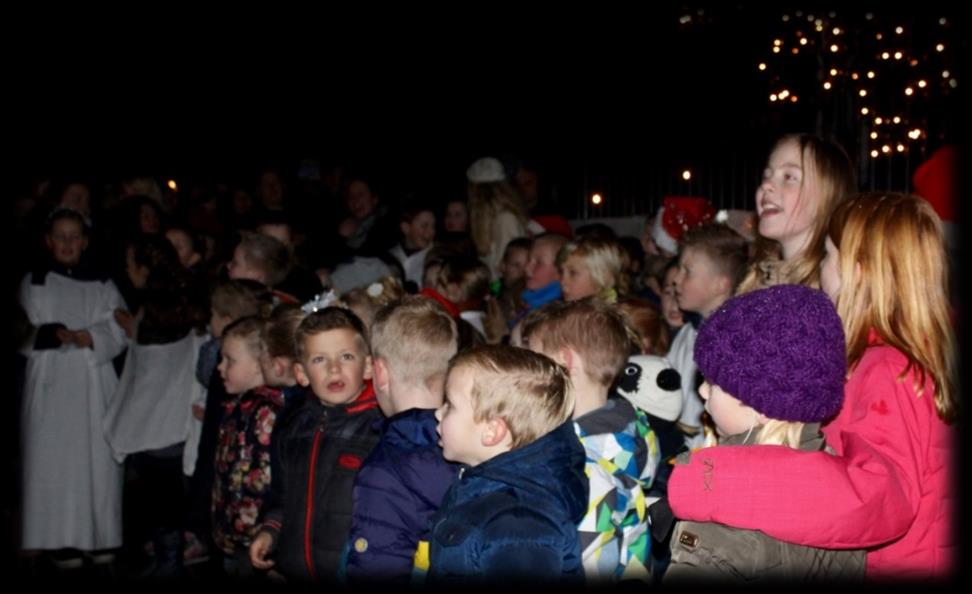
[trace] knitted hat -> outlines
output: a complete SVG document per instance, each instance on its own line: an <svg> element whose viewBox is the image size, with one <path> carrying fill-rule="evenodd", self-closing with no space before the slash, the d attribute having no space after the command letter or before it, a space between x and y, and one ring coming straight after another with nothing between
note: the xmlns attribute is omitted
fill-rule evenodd
<svg viewBox="0 0 972 594"><path fill-rule="evenodd" d="M669 196L664 198L662 206L656 214L651 233L652 237L660 248L671 254L678 254L678 243L686 231L710 221L716 215L716 210L707 199L699 197L683 197Z"/></svg>
<svg viewBox="0 0 972 594"><path fill-rule="evenodd" d="M702 323L695 344L695 358L699 370L706 380L767 417L788 421L821 422L835 415L842 405L846 368L845 341L841 321L828 297L821 291L798 285L778 285L738 296L729 300Z"/></svg>
<svg viewBox="0 0 972 594"><path fill-rule="evenodd" d="M491 157L483 157L472 163L467 170L466 174L468 181L475 183L498 182L506 179L504 167L500 161Z"/></svg>

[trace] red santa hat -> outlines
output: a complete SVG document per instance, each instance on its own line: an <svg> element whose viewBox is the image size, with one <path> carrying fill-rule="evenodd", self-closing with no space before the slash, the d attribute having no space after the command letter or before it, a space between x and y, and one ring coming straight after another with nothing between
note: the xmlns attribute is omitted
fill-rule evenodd
<svg viewBox="0 0 972 594"><path fill-rule="evenodd" d="M671 254L678 254L678 243L687 231L712 220L717 211L707 199L700 197L668 196L663 199L663 203L656 215L651 232L652 237L659 248Z"/></svg>
<svg viewBox="0 0 972 594"><path fill-rule="evenodd" d="M955 216L956 192L956 177L958 169L958 149L953 145L947 145L938 149L924 162L915 170L912 180L913 192L927 200L932 206L943 222L946 236L950 242L954 241L954 231L953 227Z"/></svg>

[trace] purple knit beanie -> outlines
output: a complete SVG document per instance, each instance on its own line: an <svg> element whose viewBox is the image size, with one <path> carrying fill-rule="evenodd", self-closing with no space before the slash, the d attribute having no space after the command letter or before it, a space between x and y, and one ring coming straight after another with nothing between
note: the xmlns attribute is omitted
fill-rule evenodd
<svg viewBox="0 0 972 594"><path fill-rule="evenodd" d="M706 380L767 417L788 421L821 422L834 416L842 406L846 369L845 341L841 321L828 297L821 291L798 285L779 285L737 296L727 301L702 323L695 345L695 358L699 370Z"/></svg>

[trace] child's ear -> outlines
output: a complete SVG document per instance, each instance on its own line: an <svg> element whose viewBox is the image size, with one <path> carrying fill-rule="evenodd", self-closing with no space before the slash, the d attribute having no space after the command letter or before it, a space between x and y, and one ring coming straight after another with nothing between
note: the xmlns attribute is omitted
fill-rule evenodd
<svg viewBox="0 0 972 594"><path fill-rule="evenodd" d="M576 362L575 361L575 357L576 353L568 347L560 347L556 353L554 359L555 361L565 367L570 375Z"/></svg>
<svg viewBox="0 0 972 594"><path fill-rule="evenodd" d="M483 446L490 447L494 447L503 443L509 435L509 429L505 421L501 418L496 417L487 421L486 425L481 434L481 442Z"/></svg>
<svg viewBox="0 0 972 594"><path fill-rule="evenodd" d="M304 366L300 362L295 362L293 365L294 375L298 382L301 386L306 387L310 385L310 381L308 376L305 371Z"/></svg>
<svg viewBox="0 0 972 594"><path fill-rule="evenodd" d="M272 366L275 376L282 377L287 375L288 369L290 367L289 363L287 359L283 357L272 357Z"/></svg>
<svg viewBox="0 0 972 594"><path fill-rule="evenodd" d="M382 358L373 358L373 366L374 386L376 390L384 394L388 393L388 389L389 379L387 365L386 361Z"/></svg>
<svg viewBox="0 0 972 594"><path fill-rule="evenodd" d="M365 359L365 363L363 377L364 380L371 380L373 377L373 359L371 355L367 355Z"/></svg>

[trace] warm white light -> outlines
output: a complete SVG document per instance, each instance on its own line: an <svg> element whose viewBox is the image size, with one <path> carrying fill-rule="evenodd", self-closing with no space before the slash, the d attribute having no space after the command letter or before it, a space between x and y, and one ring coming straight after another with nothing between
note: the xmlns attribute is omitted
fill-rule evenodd
<svg viewBox="0 0 972 594"><path fill-rule="evenodd" d="M902 52L898 51L896 53L895 51L894 57L896 60L900 60L903 56Z"/></svg>
<svg viewBox="0 0 972 594"><path fill-rule="evenodd" d="M823 84L823 88L826 90L830 90L832 85L831 84L829 81Z"/></svg>
<svg viewBox="0 0 972 594"><path fill-rule="evenodd" d="M910 87L906 87L904 91L906 95L906 96L910 96L914 94L913 88L909 86Z"/></svg>
<svg viewBox="0 0 972 594"><path fill-rule="evenodd" d="M602 202L602 196L596 193L592 195L591 200L592 204L596 205L600 205Z"/></svg>
<svg viewBox="0 0 972 594"><path fill-rule="evenodd" d="M790 16L788 14L784 14L782 17L782 21L784 22L788 22L790 20Z"/></svg>
<svg viewBox="0 0 972 594"><path fill-rule="evenodd" d="M946 70L942 72L942 77L944 78L948 78L950 75L950 71Z"/></svg>
<svg viewBox="0 0 972 594"><path fill-rule="evenodd" d="M950 79L948 85L949 83L950 88L957 88L957 80L953 78L951 79Z"/></svg>
<svg viewBox="0 0 972 594"><path fill-rule="evenodd" d="M874 120L875 125L880 125L883 123L883 119L880 117L876 117Z"/></svg>
<svg viewBox="0 0 972 594"><path fill-rule="evenodd" d="M799 54L799 48L795 47L794 46L791 50L791 53L795 55Z"/></svg>
<svg viewBox="0 0 972 594"><path fill-rule="evenodd" d="M758 65L758 69L761 71L765 71L767 67L765 63L761 63Z"/></svg>
<svg viewBox="0 0 972 594"><path fill-rule="evenodd" d="M798 101L798 97L795 95L794 94L791 98L791 102L795 103Z"/></svg>
<svg viewBox="0 0 972 594"><path fill-rule="evenodd" d="M902 34L904 30L903 27L899 27L896 27L895 32L897 34Z"/></svg>
<svg viewBox="0 0 972 594"><path fill-rule="evenodd" d="M692 175L691 171L687 169L682 172L681 177L682 175L682 179L687 181L691 179Z"/></svg>
<svg viewBox="0 0 972 594"><path fill-rule="evenodd" d="M881 54L881 58L885 60L889 59L890 55L889 52L884 52Z"/></svg>
<svg viewBox="0 0 972 594"><path fill-rule="evenodd" d="M897 151L900 152L904 152L905 148L905 146L904 145L899 143L896 147Z"/></svg>
<svg viewBox="0 0 972 594"><path fill-rule="evenodd" d="M944 17L943 17L939 19L939 24L943 26L947 24L947 19Z"/></svg>
<svg viewBox="0 0 972 594"><path fill-rule="evenodd" d="M176 191L178 190L176 181L171 179L167 181L167 185L172 191Z"/></svg>
<svg viewBox="0 0 972 594"><path fill-rule="evenodd" d="M867 78L870 79L874 79L875 77L876 76L874 71L868 71L867 74Z"/></svg>
<svg viewBox="0 0 972 594"><path fill-rule="evenodd" d="M882 145L881 151L885 154L887 154L891 152L891 147L888 145L884 145L883 147Z"/></svg>
<svg viewBox="0 0 972 594"><path fill-rule="evenodd" d="M774 42L774 46L778 47L782 45L782 40L778 39L775 39Z"/></svg>
<svg viewBox="0 0 972 594"><path fill-rule="evenodd" d="M782 90L778 95L779 99L783 100L787 98L790 94L788 90Z"/></svg>
<svg viewBox="0 0 972 594"><path fill-rule="evenodd" d="M944 51L945 47L944 44L940 43L936 45L936 51L940 52Z"/></svg>
<svg viewBox="0 0 972 594"><path fill-rule="evenodd" d="M680 25L681 24L686 24L690 22L692 18L691 15L684 15L679 18Z"/></svg>
<svg viewBox="0 0 972 594"><path fill-rule="evenodd" d="M924 88L927 86L927 82L924 80L919 80L917 84L919 88Z"/></svg>
<svg viewBox="0 0 972 594"><path fill-rule="evenodd" d="M902 119L898 116L895 116L892 120L894 124L899 124L901 120Z"/></svg>
<svg viewBox="0 0 972 594"><path fill-rule="evenodd" d="M872 150L870 154L872 158L876 158L879 156L879 152L876 150Z"/></svg>
<svg viewBox="0 0 972 594"><path fill-rule="evenodd" d="M871 132L870 134L870 138L873 139L877 139L878 135L878 133L876 132Z"/></svg>
<svg viewBox="0 0 972 594"><path fill-rule="evenodd" d="M780 52L780 48L779 47L775 47L772 49L773 53L778 53Z"/></svg>
<svg viewBox="0 0 972 594"><path fill-rule="evenodd" d="M869 109L867 107L863 107L861 110L861 114L863 115L867 115L869 113Z"/></svg>
<svg viewBox="0 0 972 594"><path fill-rule="evenodd" d="M833 34L835 35L839 35L841 32L841 30L837 27L836 26L833 30Z"/></svg>
<svg viewBox="0 0 972 594"><path fill-rule="evenodd" d="M799 45L805 45L808 43L806 38L801 38L799 43L801 44Z"/></svg>
<svg viewBox="0 0 972 594"><path fill-rule="evenodd" d="M836 68L832 68L830 71L830 75L832 76L836 76L838 74L838 70Z"/></svg>
<svg viewBox="0 0 972 594"><path fill-rule="evenodd" d="M852 72L852 80L858 80L859 78L859 77L858 73L854 72L853 74Z"/></svg>
<svg viewBox="0 0 972 594"><path fill-rule="evenodd" d="M832 44L830 47L830 51L834 53L838 52L838 47L836 44Z"/></svg>
<svg viewBox="0 0 972 594"><path fill-rule="evenodd" d="M774 93L769 96L769 100L774 103L777 99L777 95Z"/></svg>
<svg viewBox="0 0 972 594"><path fill-rule="evenodd" d="M867 92L865 89L861 89L859 92L859 94L862 98L863 97L867 96Z"/></svg>

